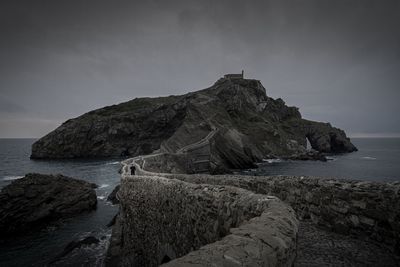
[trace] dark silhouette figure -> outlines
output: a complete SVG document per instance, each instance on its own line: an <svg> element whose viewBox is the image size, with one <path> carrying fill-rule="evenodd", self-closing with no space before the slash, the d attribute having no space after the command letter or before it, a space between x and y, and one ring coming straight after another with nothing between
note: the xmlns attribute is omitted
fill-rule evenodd
<svg viewBox="0 0 400 267"><path fill-rule="evenodd" d="M135 166L132 166L130 167L131 175L135 175L135 170L136 170Z"/></svg>

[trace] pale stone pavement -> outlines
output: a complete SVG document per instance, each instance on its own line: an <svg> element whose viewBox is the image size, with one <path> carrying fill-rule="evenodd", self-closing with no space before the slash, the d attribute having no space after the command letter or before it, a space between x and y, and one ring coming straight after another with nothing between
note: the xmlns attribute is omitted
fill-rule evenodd
<svg viewBox="0 0 400 267"><path fill-rule="evenodd" d="M374 242L366 241L353 237L338 234L318 228L313 223L305 221L301 221L299 229L298 240L297 257L293 267L349 266L400 266L400 257L395 255L385 248Z"/></svg>

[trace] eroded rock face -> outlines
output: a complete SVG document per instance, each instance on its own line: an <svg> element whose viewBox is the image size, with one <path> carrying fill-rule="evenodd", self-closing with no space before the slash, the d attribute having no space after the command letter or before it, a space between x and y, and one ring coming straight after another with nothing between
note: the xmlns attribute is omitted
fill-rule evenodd
<svg viewBox="0 0 400 267"><path fill-rule="evenodd" d="M349 138L347 138L343 130L333 127L328 123L313 122L311 121L303 120L304 124L304 131L307 137L311 144L312 148L320 152L333 153L339 153L352 152L358 149L351 143Z"/></svg>
<svg viewBox="0 0 400 267"><path fill-rule="evenodd" d="M0 195L0 231L3 237L22 233L46 225L50 222L62 218L67 218L96 208L97 200L95 190L93 189L96 185L80 180L75 179L61 175L48 175L31 173L22 178L14 181L9 185L2 189Z"/></svg>
<svg viewBox="0 0 400 267"><path fill-rule="evenodd" d="M213 169L222 170L232 168L243 168L252 167L255 162L267 157L290 157L304 154L307 137L315 150L326 153L349 152L356 150L344 132L327 124L302 119L297 107L287 107L282 99L273 99L267 96L265 89L259 80L239 79L221 79L209 88L184 95L155 98L140 98L120 104L92 111L77 118L69 120L55 130L33 144L31 158L67 158L90 157L129 156L145 155L159 149L163 152L176 153L179 149L196 142L216 129L216 133L209 141L209 158Z"/></svg>
<svg viewBox="0 0 400 267"><path fill-rule="evenodd" d="M117 197L117 194L120 188L120 185L117 185L109 195L108 194L107 201L109 201L113 204L115 205L120 203L119 202L119 201Z"/></svg>
<svg viewBox="0 0 400 267"><path fill-rule="evenodd" d="M87 236L87 237L80 239L71 241L71 242L67 244L63 251L48 263L53 265L64 257L72 252L76 249L80 249L80 248L92 245L95 245L99 243L100 241L97 237L91 236Z"/></svg>

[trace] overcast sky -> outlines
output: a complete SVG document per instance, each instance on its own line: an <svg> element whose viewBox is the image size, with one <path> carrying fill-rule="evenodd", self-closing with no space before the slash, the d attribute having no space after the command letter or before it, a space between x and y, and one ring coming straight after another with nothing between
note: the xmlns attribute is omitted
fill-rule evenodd
<svg viewBox="0 0 400 267"><path fill-rule="evenodd" d="M343 129L351 135L370 134L400 135L400 1L337 0L249 1L188 0L176 1L115 1L77 1L65 0L33 1L1 0L0 8L0 137L41 137L69 118L78 116L93 109L129 100L136 97L179 94L208 87L225 73L240 72L243 68L247 77L261 80L269 96L284 99L287 104L299 107L303 117L314 120L327 121Z"/></svg>

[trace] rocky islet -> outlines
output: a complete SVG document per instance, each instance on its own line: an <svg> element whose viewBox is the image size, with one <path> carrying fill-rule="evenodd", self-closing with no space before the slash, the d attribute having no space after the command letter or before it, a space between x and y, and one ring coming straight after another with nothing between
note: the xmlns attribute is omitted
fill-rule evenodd
<svg viewBox="0 0 400 267"><path fill-rule="evenodd" d="M60 175L50 175L34 173L29 173L22 178L14 181L10 184L2 189L0 193L0 230L3 237L10 237L16 235L20 235L33 230L47 226L50 223L96 209L97 201L96 193L94 189L96 185L88 182Z"/></svg>
<svg viewBox="0 0 400 267"><path fill-rule="evenodd" d="M317 153L340 153L356 151L355 147L343 131L326 123L316 122L303 119L297 107L288 107L282 99L274 99L268 96L264 87L259 80L221 78L211 87L183 95L153 98L139 98L123 103L95 110L73 119L68 120L55 130L33 144L31 157L35 159L54 158L119 157L145 155L158 151L165 153L178 153L183 147L194 144L212 133L203 149L192 155L193 161L198 162L205 159L210 162L211 172L221 173L233 168L239 169L251 167L262 159L278 157L296 159L324 159ZM306 149L307 139L316 153L310 154ZM192 147L185 152L195 152ZM197 172L198 168L193 168L192 172Z"/></svg>

